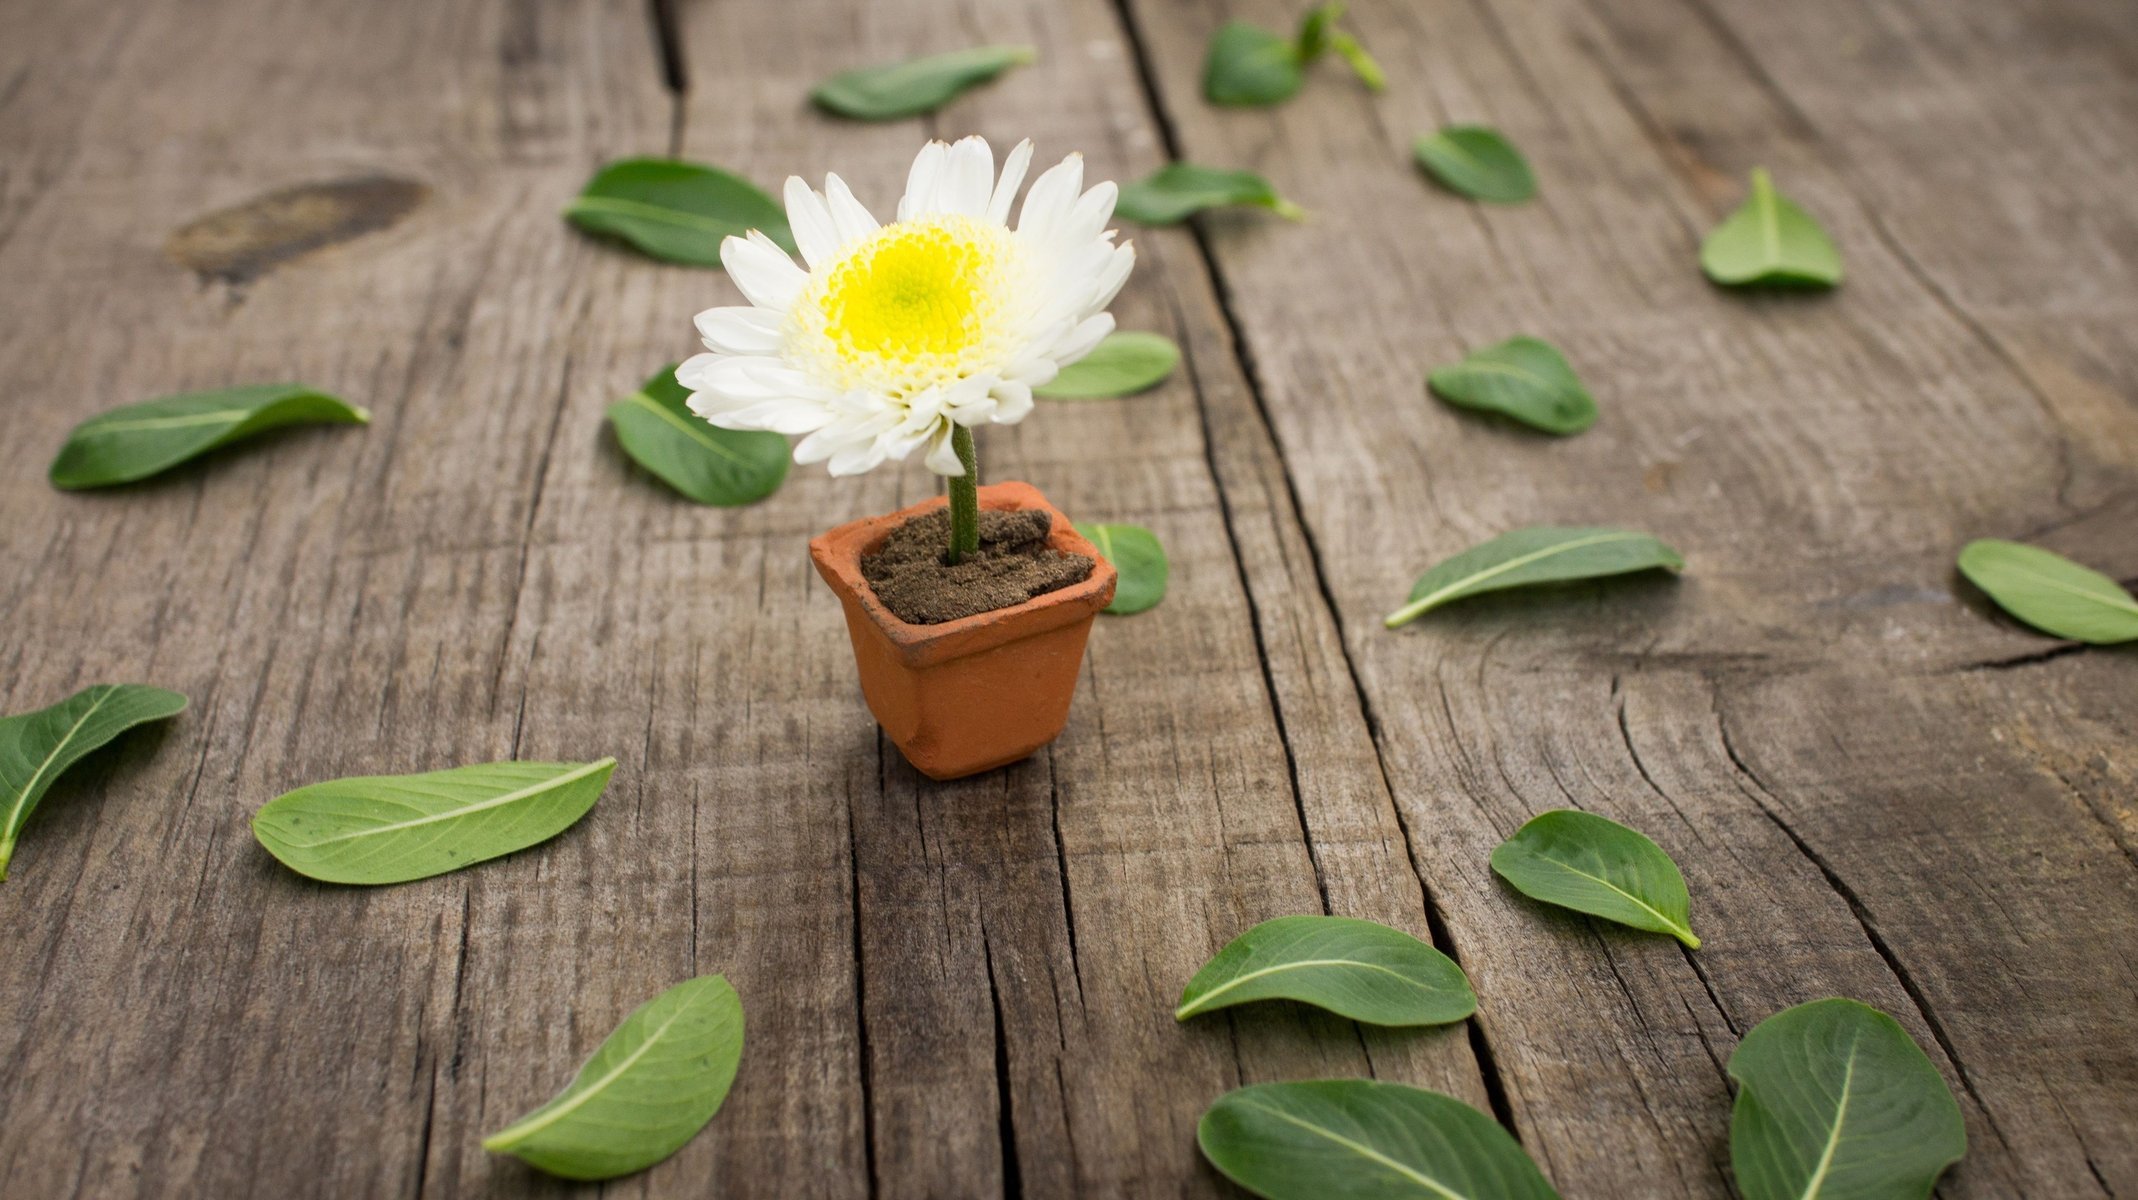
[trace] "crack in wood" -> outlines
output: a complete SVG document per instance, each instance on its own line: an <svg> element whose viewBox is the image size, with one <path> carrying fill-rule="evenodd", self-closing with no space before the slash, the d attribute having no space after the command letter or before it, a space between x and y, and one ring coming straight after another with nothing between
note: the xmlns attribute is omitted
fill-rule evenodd
<svg viewBox="0 0 2138 1200"><path fill-rule="evenodd" d="M1727 759L1750 787L1741 789L1758 811L1795 846L1801 855L1818 871L1834 894L1842 900L1869 943L1909 999L1952 1067L1964 1091L1972 1100L1999 1141L2010 1151L2011 1144L2000 1128L1995 1114L1980 1094L1965 1063L1920 986L1881 933L1866 906L1838 871L1765 799L1775 796L1737 750L1718 699L1715 709L1716 728Z"/></svg>

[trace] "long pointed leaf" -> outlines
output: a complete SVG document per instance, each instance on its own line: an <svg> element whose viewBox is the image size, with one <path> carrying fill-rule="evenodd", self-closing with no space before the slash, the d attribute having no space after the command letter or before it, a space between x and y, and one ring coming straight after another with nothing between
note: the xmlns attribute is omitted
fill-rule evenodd
<svg viewBox="0 0 2138 1200"><path fill-rule="evenodd" d="M1560 809L1537 815L1491 853L1491 867L1517 889L1532 898L1649 931L1671 934L1695 950L1701 945L1689 924L1689 896L1681 872L1667 854L1645 835L1603 817L1573 809Z"/></svg>
<svg viewBox="0 0 2138 1200"><path fill-rule="evenodd" d="M411 775L349 778L306 786L276 798L254 815L253 830L261 845L295 872L327 882L372 885L411 881L457 869L539 844L575 824L597 802L617 762L611 757L587 764L500 762Z"/></svg>
<svg viewBox="0 0 2138 1200"><path fill-rule="evenodd" d="M1511 1135L1493 1119L1457 1099L1429 1090L1369 1080L1327 1080L1255 1085L1234 1090L1219 1098L1205 1113L1198 1126L1198 1142L1205 1156L1234 1182L1272 1200L1557 1200L1557 1194Z"/></svg>
<svg viewBox="0 0 2138 1200"><path fill-rule="evenodd" d="M4 880L21 829L55 779L80 759L136 725L176 715L188 705L184 695L145 685L94 685L48 708L0 719L0 882Z"/></svg>
<svg viewBox="0 0 2138 1200"><path fill-rule="evenodd" d="M1263 922L1240 934L1205 965L1187 985L1175 1014L1177 1020L1242 1003L1271 999L1287 999L1312 1004L1360 1022L1386 1026L1421 1026L1459 1021L1476 1011L1476 999L1460 967L1437 949L1409 934L1371 921L1325 915L1298 915Z"/></svg>
<svg viewBox="0 0 2138 1200"><path fill-rule="evenodd" d="M1655 568L1677 572L1683 568L1683 557L1650 534L1607 528L1538 526L1511 531L1440 562L1419 577L1405 605L1384 619L1387 628L1396 628L1441 605L1475 594L1535 584L1597 578Z"/></svg>
<svg viewBox="0 0 2138 1200"><path fill-rule="evenodd" d="M723 976L713 975L690 980L669 989L632 1012L589 1058L571 1084L550 1101L483 1141L484 1150L511 1154L551 1174L578 1180L602 1180L642 1170L670 1156L698 1133L722 1105L737 1071L744 1042L744 1015L738 996Z"/></svg>
<svg viewBox="0 0 2138 1200"><path fill-rule="evenodd" d="M177 395L114 409L86 420L75 428L50 467L49 479L58 489L77 490L133 482L147 478L207 452L280 426L309 423L365 424L370 413L325 393L298 384L269 384Z"/></svg>

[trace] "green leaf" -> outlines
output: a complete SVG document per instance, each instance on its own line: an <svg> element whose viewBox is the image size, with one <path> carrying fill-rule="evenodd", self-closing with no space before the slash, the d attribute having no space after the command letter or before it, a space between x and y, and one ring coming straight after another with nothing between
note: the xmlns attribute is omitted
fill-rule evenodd
<svg viewBox="0 0 2138 1200"><path fill-rule="evenodd" d="M1203 210L1227 206L1254 206L1268 209L1288 219L1303 219L1305 211L1278 195L1269 181L1254 172L1219 169L1175 162L1121 189L1115 214L1125 219L1151 225L1175 224Z"/></svg>
<svg viewBox="0 0 2138 1200"><path fill-rule="evenodd" d="M931 112L975 86L995 78L1013 66L1035 62L1036 50L1029 46L986 46L913 59L905 62L850 70L822 82L810 94L817 106L836 114L860 120L891 120Z"/></svg>
<svg viewBox="0 0 2138 1200"><path fill-rule="evenodd" d="M588 812L604 790L617 760L605 758L587 764L499 762L403 776L355 777L309 785L275 798L255 814L252 824L258 842L285 865L308 878L344 884L388 884L426 878L533 846L567 829Z"/></svg>
<svg viewBox="0 0 2138 1200"><path fill-rule="evenodd" d="M693 162L656 158L634 158L616 161L602 168L563 212L566 219L586 232L616 237L655 259L692 266L720 267L720 246L724 238L759 230L792 254L796 248L783 209L765 192L740 176Z"/></svg>
<svg viewBox="0 0 2138 1200"><path fill-rule="evenodd" d="M1731 1122L1731 1159L1743 1200L1920 1200L1928 1195L1939 1175L1967 1151L1961 1111L1938 1070L1899 1024L1882 1012L1853 1000L1834 997L1786 1009L1762 1021L1747 1034L1729 1060L1727 1072L1739 1085Z"/></svg>
<svg viewBox="0 0 2138 1200"><path fill-rule="evenodd" d="M142 480L217 448L277 427L308 423L365 424L370 413L323 392L295 384L268 384L176 395L110 410L76 426L49 469L50 482L58 488L75 491Z"/></svg>
<svg viewBox="0 0 2138 1200"><path fill-rule="evenodd" d="M1299 915L1262 922L1236 937L1202 968L1187 985L1175 1014L1176 1021L1241 1003L1283 998L1311 1004L1360 1022L1384 1026L1436 1025L1462 1020L1476 1011L1476 998L1458 965L1432 946L1404 932L1367 920L1321 915Z"/></svg>
<svg viewBox="0 0 2138 1200"><path fill-rule="evenodd" d="M1396 628L1443 604L1480 593L1535 584L1597 578L1656 568L1677 572L1684 566L1681 556L1650 534L1606 528L1536 526L1506 533L1436 564L1419 578L1406 604L1383 621L1388 628Z"/></svg>
<svg viewBox="0 0 2138 1200"><path fill-rule="evenodd" d="M1495 129L1481 126L1449 126L1414 143L1416 161L1441 185L1465 197L1497 203L1516 203L1534 198L1537 189L1530 167L1517 148Z"/></svg>
<svg viewBox="0 0 2138 1200"><path fill-rule="evenodd" d="M1539 814L1493 851L1491 868L1519 891L1535 899L1644 930L1673 935L1690 948L1699 949L1700 940L1689 927L1689 897L1683 877L1673 860L1647 836L1611 820L1578 810L1562 809Z"/></svg>
<svg viewBox="0 0 2138 1200"><path fill-rule="evenodd" d="M2009 614L2048 634L2094 644L2114 644L2138 639L2138 602L2114 580L2047 550L2009 541L1987 539L1970 542L1957 557L1960 571Z"/></svg>
<svg viewBox="0 0 2138 1200"><path fill-rule="evenodd" d="M790 461L789 444L783 436L771 432L726 430L712 425L688 409L689 391L677 382L671 363L633 394L611 405L607 414L620 443L634 460L687 497L705 505L732 506L750 503L770 495L784 481Z"/></svg>
<svg viewBox="0 0 2138 1200"><path fill-rule="evenodd" d="M744 1015L737 993L721 975L695 978L668 989L631 1013L590 1057L571 1084L547 1103L482 1142L484 1150L513 1155L548 1173L575 1180L604 1180L642 1170L670 1156L697 1134L721 1107L737 1071L744 1042Z"/></svg>
<svg viewBox="0 0 2138 1200"><path fill-rule="evenodd" d="M1201 1117L1197 1139L1206 1158L1232 1181L1270 1200L1557 1200L1558 1195L1511 1135L1490 1117L1454 1097L1418 1088L1369 1080L1326 1080L1252 1085L1223 1094Z"/></svg>
<svg viewBox="0 0 2138 1200"><path fill-rule="evenodd" d="M1837 250L1815 219L1775 191L1766 169L1757 168L1751 173L1752 193L1749 199L1711 232L1701 247L1701 264L1706 274L1717 284L1825 288L1839 283L1843 271Z"/></svg>
<svg viewBox="0 0 2138 1200"><path fill-rule="evenodd" d="M1036 395L1053 398L1108 398L1135 394L1157 385L1170 374L1180 359L1180 349L1171 339L1155 333L1127 331L1108 334L1088 355L1064 368L1051 382L1033 390Z"/></svg>
<svg viewBox="0 0 2138 1200"><path fill-rule="evenodd" d="M1118 578L1114 600L1102 611L1118 615L1139 613L1157 605L1164 598L1169 574L1169 563L1157 538L1147 528L1126 524L1079 524L1076 530L1093 543L1103 557L1115 566Z"/></svg>
<svg viewBox="0 0 2138 1200"><path fill-rule="evenodd" d="M1220 28L1213 36L1206 54L1203 78L1204 95L1213 103L1231 106L1259 106L1279 103L1296 94L1303 82L1303 61L1297 45L1291 40L1254 25L1235 21Z"/></svg>
<svg viewBox="0 0 2138 1200"><path fill-rule="evenodd" d="M1460 407L1499 413L1543 431L1561 435L1575 434L1592 426L1598 415L1597 405L1562 354L1550 344L1534 337L1518 336L1471 354L1459 364L1434 369L1428 376L1429 388L1443 399Z"/></svg>
<svg viewBox="0 0 2138 1200"><path fill-rule="evenodd" d="M176 715L188 705L184 695L144 685L104 685L91 686L59 703L37 711L0 718L0 880L4 882L20 830L56 778L76 762L134 726Z"/></svg>
<svg viewBox="0 0 2138 1200"><path fill-rule="evenodd" d="M1304 67L1332 50L1347 62L1369 89L1379 90L1385 86L1385 77L1379 66L1354 37L1333 27L1346 8L1342 3L1326 3L1311 9L1302 20L1296 39L1289 39L1259 27L1236 21L1221 27L1213 36L1206 54L1203 78L1204 95L1215 104L1238 106L1264 106L1290 99L1302 86Z"/></svg>
<svg viewBox="0 0 2138 1200"><path fill-rule="evenodd" d="M1347 5L1338 2L1322 4L1309 11L1302 21L1296 45L1299 58L1303 64L1312 62L1325 52L1334 52L1347 63L1370 90L1378 91L1385 87L1385 76L1379 65L1353 36L1335 28L1335 22L1343 16Z"/></svg>

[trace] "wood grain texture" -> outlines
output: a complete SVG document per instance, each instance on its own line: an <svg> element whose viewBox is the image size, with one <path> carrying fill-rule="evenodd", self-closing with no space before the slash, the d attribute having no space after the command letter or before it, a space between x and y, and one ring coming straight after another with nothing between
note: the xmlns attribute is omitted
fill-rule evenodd
<svg viewBox="0 0 2138 1200"><path fill-rule="evenodd" d="M2131 1121L2131 963L2102 949L2135 903L2124 800L2128 715L2128 655L2069 654L2003 671L2039 653L1952 577L1955 547L1991 528L2064 537L2063 548L2127 578L2138 570L2125 513L2138 486L2138 431L2092 317L2114 322L2130 292L2088 294L2129 270L2130 204L2112 191L2071 202L2110 260L2068 272L2015 197L2043 191L2003 175L2014 151L2075 161L2129 77L2081 70L2091 103L2068 144L2059 101L2016 94L2104 14L2042 4L2030 22L1972 6L1449 3L1360 8L1354 18L1397 84L1377 100L1339 77L1320 78L1286 109L1250 120L1200 103L1193 64L1206 31L1225 16L1280 23L1281 4L1130 4L1182 155L1262 171L1316 215L1302 230L1224 217L1202 227L1296 490L1424 876L1481 991L1481 1024L1523 1138L1567 1194L1712 1195L1726 1186L1727 1053L1742 1030L1781 1006L1824 994L1854 994L1897 1013L1942 1063L1967 1108L1974 1150L1946 1188L1963 1195L2085 1195L2129 1189L2133 1164L2103 1123ZM1685 864L1706 946L1698 955L1526 908L1486 875L1484 853L1532 812L1570 803L1643 827ZM1687 579L1632 581L1450 610L1394 636L1377 625L1422 565L1507 527L1577 518L1648 527L1688 552ZM1743 297L1716 292L1690 269L1694 247L1760 163L1827 222L1847 252L1851 280L1833 297ZM1518 331L1564 346L1605 407L1595 431L1551 444L1422 401L1422 369ZM1536 163L1543 197L1517 209L1476 208L1357 161L1399 161L1411 137L1454 120L1502 127ZM2079 331L1992 308L1996 288L1956 279L1999 269L2063 283ZM1907 120L1935 92L1965 121L2004 102L2033 112L1971 142ZM1952 187L1926 197L1903 163L1934 156ZM2034 62L1980 82L1948 57ZM1876 69L1839 66L1829 47L1875 43ZM1830 145L1810 112L1852 129L1850 145ZM1307 315L1341 290L1347 320ZM2089 1021L2040 991L2051 977ZM1966 223L1971 255L1938 235ZM2095 63L2129 53L2104 35ZM2072 922L2071 905L2112 918Z"/></svg>
<svg viewBox="0 0 2138 1200"><path fill-rule="evenodd" d="M1895 1013L1955 1084L1972 1140L1950 1196L2110 1196L2138 1191L2138 971L2126 949L2138 918L2138 659L2030 635L1958 581L1951 556L1971 536L2033 539L2129 580L2138 575L2138 178L2138 32L2115 1L1432 0L1358 8L1352 19L1393 80L1378 98L1328 64L1282 109L1220 112L1196 94L1204 38L1230 16L1289 25L1280 0L1009 0L981 5L794 0L0 4L0 556L0 706L20 712L104 679L176 687L194 707L61 779L30 826L0 896L0 1193L45 1196L514 1196L575 1193L477 1142L554 1091L630 1009L688 975L725 972L745 1001L749 1048L723 1113L670 1161L604 1189L619 1196L1237 1196L1195 1154L1196 1116L1240 1082L1365 1074L1448 1090L1506 1119L1567 1196L1727 1196L1727 1055L1746 1028L1787 1003L1846 993ZM980 440L985 474L1032 481L1079 519L1147 524L1173 558L1165 604L1097 627L1067 733L1025 764L946 786L919 777L877 736L857 693L838 611L802 549L813 531L927 494L918 464L843 481L800 467L775 497L739 511L689 506L627 461L601 423L605 405L695 346L689 316L737 297L724 275L657 265L568 229L555 212L604 160L676 152L776 185L836 169L886 216L921 140L970 133L1086 154L1091 178L1132 178L1175 156L1265 172L1314 219L1228 214L1134 236L1142 261L1116 315L1184 345L1175 378L1131 401L1055 403ZM603 803L556 842L467 872L388 890L329 889L288 876L250 840L250 812L287 787L341 775L606 754L621 760ZM1317 910L1377 919L1434 939L1471 973L1482 1014L1450 1030L1371 1032L1295 1006L1252 1006L1176 1026L1169 1010L1193 970L1250 923ZM117 402L270 377L304 379L375 410L371 428L289 431L120 492L56 494L42 470L74 421ZM1489 849L1535 811L1571 803L1641 827L1685 868L1701 952L1526 903L1489 874ZM1579 520L1647 527L1688 553L1685 580L1631 579L1453 607L1392 634L1377 623L1426 563L1518 523ZM1739 297L1701 279L1694 249L1760 164L1835 232L1851 277L1830 297ZM1595 430L1551 443L1427 400L1424 370L1518 331L1561 345L1604 406ZM174 230L288 188L369 177L410 181L422 196L250 271L195 271L169 255ZM1034 43L1040 58L926 119L863 126L811 111L806 90L837 69L984 42ZM1407 163L1411 138L1453 120L1500 125L1538 168L1538 202L1481 209L1434 190Z"/></svg>

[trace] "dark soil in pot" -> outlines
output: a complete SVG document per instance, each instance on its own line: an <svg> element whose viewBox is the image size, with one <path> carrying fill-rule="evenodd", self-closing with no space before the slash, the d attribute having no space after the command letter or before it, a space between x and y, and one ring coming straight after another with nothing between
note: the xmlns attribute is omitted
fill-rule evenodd
<svg viewBox="0 0 2138 1200"><path fill-rule="evenodd" d="M979 514L980 547L978 553L953 566L945 560L950 530L948 509L937 509L911 519L893 530L881 546L861 557L862 573L884 606L907 624L931 625L1015 606L1030 599L1086 580L1095 566L1091 558L1047 548L1052 516L1044 509L982 510Z"/></svg>

